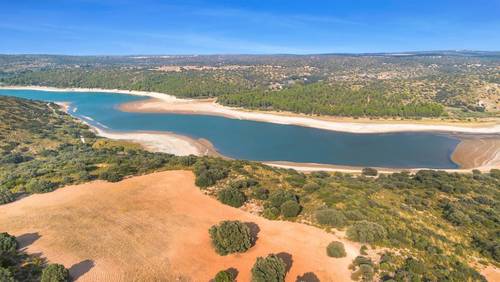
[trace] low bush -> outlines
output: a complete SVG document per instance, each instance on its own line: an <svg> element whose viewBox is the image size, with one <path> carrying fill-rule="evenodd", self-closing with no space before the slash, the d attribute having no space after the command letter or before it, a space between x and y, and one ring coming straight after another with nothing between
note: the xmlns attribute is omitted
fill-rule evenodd
<svg viewBox="0 0 500 282"><path fill-rule="evenodd" d="M237 189L235 188L229 187L221 190L217 193L217 197L219 201L227 205L234 207L240 207L245 203L246 199L246 197L244 193Z"/></svg>
<svg viewBox="0 0 500 282"><path fill-rule="evenodd" d="M300 212L301 208L299 204L295 201L290 200L285 202L281 205L281 214L285 217L289 218L297 216Z"/></svg>
<svg viewBox="0 0 500 282"><path fill-rule="evenodd" d="M362 174L368 176L375 176L379 173L378 172L376 169L372 168L363 168L362 170Z"/></svg>
<svg viewBox="0 0 500 282"><path fill-rule="evenodd" d="M286 265L282 259L272 253L265 258L261 257L258 257L252 269L252 277L251 282L284 282L286 274Z"/></svg>
<svg viewBox="0 0 500 282"><path fill-rule="evenodd" d="M0 281L3 282L14 282L17 280L15 280L13 275L9 269L2 267L0 267Z"/></svg>
<svg viewBox="0 0 500 282"><path fill-rule="evenodd" d="M340 258L346 256L346 252L344 246L342 242L334 241L327 246L327 255L330 257Z"/></svg>
<svg viewBox="0 0 500 282"><path fill-rule="evenodd" d="M251 247L252 243L252 238L251 234L250 229L247 225L239 221L223 221L217 225L212 226L209 230L209 234L211 238L213 246L218 254L223 256L232 253L241 253L247 251Z"/></svg>
<svg viewBox="0 0 500 282"><path fill-rule="evenodd" d="M8 190L4 189L6 190L0 190L0 205L8 203L14 201L15 199L14 195Z"/></svg>
<svg viewBox="0 0 500 282"><path fill-rule="evenodd" d="M287 201L293 201L298 202L297 197L297 196L290 192L282 189L280 189L272 192L269 196L268 201L270 205L277 208L281 208L281 205Z"/></svg>
<svg viewBox="0 0 500 282"><path fill-rule="evenodd" d="M41 278L41 282L63 282L70 281L69 271L62 265L60 264L51 264L49 265L43 269Z"/></svg>
<svg viewBox="0 0 500 282"><path fill-rule="evenodd" d="M317 184L313 182L312 182L305 184L303 187L304 190L308 193L313 193L317 191L318 189L319 191L320 186Z"/></svg>
<svg viewBox="0 0 500 282"><path fill-rule="evenodd" d="M335 209L322 209L317 211L316 211L315 215L316 219L320 224L338 228L344 226L345 224L346 218L343 213L342 211L339 211Z"/></svg>
<svg viewBox="0 0 500 282"><path fill-rule="evenodd" d="M1 233L0 234L0 254L4 252L11 252L15 251L18 247L18 243L15 237L5 232Z"/></svg>
<svg viewBox="0 0 500 282"><path fill-rule="evenodd" d="M269 195L269 190L265 188L261 187L256 187L258 188L253 189L253 196L257 199L261 200L265 200L268 199Z"/></svg>
<svg viewBox="0 0 500 282"><path fill-rule="evenodd" d="M385 228L378 224L364 220L357 222L352 226L347 229L347 235L349 239L363 243L372 243L379 242L385 239L387 235L387 232Z"/></svg>
<svg viewBox="0 0 500 282"><path fill-rule="evenodd" d="M216 282L231 282L235 281L233 275L228 271L222 270L224 271L219 271L216 275L213 281Z"/></svg>
<svg viewBox="0 0 500 282"><path fill-rule="evenodd" d="M269 208L265 208L262 214L262 216L268 219L274 220L278 218L280 214L280 210L278 208L274 207L267 207Z"/></svg>

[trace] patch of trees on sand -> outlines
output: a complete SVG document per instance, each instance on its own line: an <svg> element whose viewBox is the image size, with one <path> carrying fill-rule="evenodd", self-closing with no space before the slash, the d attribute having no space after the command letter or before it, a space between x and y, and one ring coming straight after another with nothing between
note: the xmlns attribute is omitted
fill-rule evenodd
<svg viewBox="0 0 500 282"><path fill-rule="evenodd" d="M127 176L169 169L192 169L196 176L196 184L208 194L218 198L222 203L236 207L245 206L250 202L261 209L259 214L271 220L285 220L305 222L328 231L338 230L345 231L349 239L367 244L376 250L382 248L389 250L377 254L378 260L372 260L372 271L368 262L362 260L353 264L353 271L362 277L373 275L403 281L409 277L415 281L483 281L482 276L469 265L500 263L500 240L498 234L500 223L498 208L499 204L500 170L492 170L488 173L449 173L441 171L423 170L416 173L403 172L384 174L367 173L360 175L320 172L305 174L292 170L274 168L253 162L196 156L178 157L166 154L147 152L132 144L98 138L85 126L63 113L54 109L55 105L19 99L0 97L0 198L4 204L23 194L48 192L65 185L84 182L95 179L118 181ZM245 227L230 223L227 227L214 229L213 235L219 242L224 242L226 228L235 234L247 234ZM236 246L220 243L221 253L248 250L248 240L244 236ZM340 252L325 246L325 250L335 256ZM31 125L30 115L36 116L36 126ZM86 143L79 141L82 135L86 136ZM374 252L366 248L361 253ZM12 110L16 115L7 114Z"/></svg>
<svg viewBox="0 0 500 282"><path fill-rule="evenodd" d="M57 264L48 264L45 259L30 255L24 252L19 250L19 245L15 237L5 232L0 234L0 281L5 282L30 281L53 282L69 282L70 280L69 271L63 265Z"/></svg>

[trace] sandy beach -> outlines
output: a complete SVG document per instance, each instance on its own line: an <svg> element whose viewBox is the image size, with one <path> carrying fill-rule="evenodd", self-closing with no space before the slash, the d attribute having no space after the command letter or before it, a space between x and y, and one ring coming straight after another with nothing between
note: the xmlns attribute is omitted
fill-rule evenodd
<svg viewBox="0 0 500 282"><path fill-rule="evenodd" d="M213 145L208 140L202 139L196 139L185 136L167 132L142 131L128 132L119 132L106 130L93 126L84 120L80 120L92 128L98 136L116 140L122 140L134 142L140 144L145 149L154 152L159 152L183 156L191 155L202 156L221 156L215 149ZM56 102L66 113L70 108L70 102Z"/></svg>

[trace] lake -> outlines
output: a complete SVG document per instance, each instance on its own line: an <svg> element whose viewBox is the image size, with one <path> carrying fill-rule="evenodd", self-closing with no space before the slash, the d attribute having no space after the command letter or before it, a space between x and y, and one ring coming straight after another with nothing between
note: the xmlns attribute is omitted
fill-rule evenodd
<svg viewBox="0 0 500 282"><path fill-rule="evenodd" d="M104 130L117 131L166 131L197 138L203 138L209 140L221 154L233 158L260 161L281 161L302 162L364 167L368 166L396 168L455 168L459 167L451 159L451 155L460 141L451 135L431 132L409 132L378 134L357 134L340 132L290 125L284 125L203 115L155 113L129 113L118 110L118 104L146 99L147 97L110 93L88 92L58 92L31 90L0 90L0 95L12 96L47 101L63 101L71 103L70 114Z"/></svg>

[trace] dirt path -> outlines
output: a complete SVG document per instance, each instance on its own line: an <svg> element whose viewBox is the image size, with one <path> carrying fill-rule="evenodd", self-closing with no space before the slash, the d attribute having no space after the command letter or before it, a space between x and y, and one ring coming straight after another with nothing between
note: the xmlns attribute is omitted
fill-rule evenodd
<svg viewBox="0 0 500 282"><path fill-rule="evenodd" d="M338 238L317 228L292 222L270 221L224 205L204 194L194 185L194 175L188 171L171 171L130 178L118 183L109 183L100 181L63 188L51 193L30 196L13 203L0 206L0 224L2 230L16 235L28 252L41 254L53 262L62 263L71 270L71 274L81 281L209 281L219 270L234 268L238 270L238 281L249 281L251 268L257 256L264 256L270 253L280 253L291 265L286 281L293 281L306 273L312 273L322 281L349 281L350 273L348 266L359 250L360 245L346 242L347 257L340 259L328 258L325 249L329 242ZM259 230L257 243L247 253L222 257L216 254L211 247L208 232L210 226L226 219L236 219L257 225Z"/></svg>

